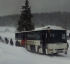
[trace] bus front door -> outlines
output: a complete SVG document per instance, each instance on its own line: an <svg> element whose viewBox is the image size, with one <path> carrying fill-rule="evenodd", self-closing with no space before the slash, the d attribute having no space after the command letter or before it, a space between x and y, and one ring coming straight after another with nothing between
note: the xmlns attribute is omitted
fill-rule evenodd
<svg viewBox="0 0 70 64"><path fill-rule="evenodd" d="M42 36L42 42L43 40L42 45L43 54L46 54L46 33L43 33Z"/></svg>

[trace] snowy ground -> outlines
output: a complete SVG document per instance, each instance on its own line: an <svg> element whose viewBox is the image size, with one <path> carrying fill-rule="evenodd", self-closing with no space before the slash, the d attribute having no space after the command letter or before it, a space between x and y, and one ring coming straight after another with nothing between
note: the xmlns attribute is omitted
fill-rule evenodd
<svg viewBox="0 0 70 64"><path fill-rule="evenodd" d="M60 54L56 56L55 55L53 56L44 55L32 53L28 52L25 48L19 47L14 46L16 45L12 46L9 44L7 44L0 42L0 64L70 64L70 48L69 46L68 54L67 55L63 54ZM14 33L6 32L2 33L0 33L0 37L1 35L3 39L4 38L6 37L10 39L11 37L14 41L15 38ZM70 44L70 40L68 40L69 45Z"/></svg>
<svg viewBox="0 0 70 64"><path fill-rule="evenodd" d="M25 48L20 47L12 46L11 45L0 42L0 64L67 64L65 63L69 64L70 62L70 49L69 47L68 55L62 54L60 54L56 56L52 56L44 55L36 54L28 52Z"/></svg>

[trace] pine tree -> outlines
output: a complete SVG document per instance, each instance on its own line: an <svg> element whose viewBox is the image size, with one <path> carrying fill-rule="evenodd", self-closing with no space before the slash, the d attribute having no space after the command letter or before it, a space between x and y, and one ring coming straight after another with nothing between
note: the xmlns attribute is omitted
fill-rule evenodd
<svg viewBox="0 0 70 64"><path fill-rule="evenodd" d="M31 13L31 7L29 5L29 1L27 0L25 2L25 6L22 6L22 9L20 18L18 22L18 26L17 30L20 31L25 31L23 30L27 31L35 29L34 28L34 24L33 24L31 19L33 16Z"/></svg>

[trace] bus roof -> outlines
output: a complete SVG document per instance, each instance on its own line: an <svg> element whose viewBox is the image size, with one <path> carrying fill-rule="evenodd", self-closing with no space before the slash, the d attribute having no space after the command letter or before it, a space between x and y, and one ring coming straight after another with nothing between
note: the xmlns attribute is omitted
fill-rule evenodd
<svg viewBox="0 0 70 64"><path fill-rule="evenodd" d="M47 25L48 26L37 28L34 29L36 30L65 30L65 29L59 26L55 26Z"/></svg>
<svg viewBox="0 0 70 64"><path fill-rule="evenodd" d="M15 32L18 33L29 32L34 31L38 31L49 30L66 30L60 27L58 29L57 27L55 28L51 26L52 27L46 26L44 27L37 28L34 30L27 31Z"/></svg>

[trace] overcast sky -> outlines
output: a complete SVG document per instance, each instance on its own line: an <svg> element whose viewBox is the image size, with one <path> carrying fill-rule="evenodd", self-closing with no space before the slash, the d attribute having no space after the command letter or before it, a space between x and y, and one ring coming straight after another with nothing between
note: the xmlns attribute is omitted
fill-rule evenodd
<svg viewBox="0 0 70 64"><path fill-rule="evenodd" d="M29 1L31 8L32 13L37 13L46 12L50 12L59 11L63 12L64 11L70 12L70 0L29 0ZM25 4L25 0L0 0L0 16L12 14L18 14L19 13L20 15L21 7L21 6Z"/></svg>

